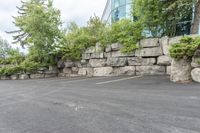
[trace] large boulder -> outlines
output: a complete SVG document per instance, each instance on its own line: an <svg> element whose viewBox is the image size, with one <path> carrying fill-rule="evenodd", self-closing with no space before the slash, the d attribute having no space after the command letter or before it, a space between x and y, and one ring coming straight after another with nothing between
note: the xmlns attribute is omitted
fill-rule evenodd
<svg viewBox="0 0 200 133"><path fill-rule="evenodd" d="M23 80L30 79L30 76L27 74L20 74L19 77L20 80Z"/></svg>
<svg viewBox="0 0 200 133"><path fill-rule="evenodd" d="M191 80L191 72L192 68L191 65L191 61L190 61L183 59L177 60L173 59L172 62L171 71L171 75L170 77L171 81L176 82L187 82Z"/></svg>
<svg viewBox="0 0 200 133"><path fill-rule="evenodd" d="M114 71L114 75L118 76L119 75L136 75L136 70L135 66L126 66L124 67L115 68Z"/></svg>
<svg viewBox="0 0 200 133"><path fill-rule="evenodd" d="M128 65L131 66L142 66L140 65L145 66L149 66L157 64L156 63L156 58L149 58L135 57L129 57L128 59L127 57L128 63Z"/></svg>
<svg viewBox="0 0 200 133"><path fill-rule="evenodd" d="M89 62L90 66L93 67L104 67L106 64L106 59L90 59Z"/></svg>
<svg viewBox="0 0 200 133"><path fill-rule="evenodd" d="M193 57L191 65L192 67L197 68L195 67L200 67L200 57Z"/></svg>
<svg viewBox="0 0 200 133"><path fill-rule="evenodd" d="M143 57L157 57L163 55L163 53L161 47L155 47L151 48L147 48L137 49L135 53L136 56Z"/></svg>
<svg viewBox="0 0 200 133"><path fill-rule="evenodd" d="M53 66L49 66L49 69L47 71L50 73L58 73L59 71L57 67Z"/></svg>
<svg viewBox="0 0 200 133"><path fill-rule="evenodd" d="M58 76L58 74L54 73L45 73L45 78L54 78Z"/></svg>
<svg viewBox="0 0 200 133"><path fill-rule="evenodd" d="M31 74L30 77L32 79L40 79L45 77L45 74Z"/></svg>
<svg viewBox="0 0 200 133"><path fill-rule="evenodd" d="M107 45L105 49L105 52L111 52L112 50L112 49L111 45Z"/></svg>
<svg viewBox="0 0 200 133"><path fill-rule="evenodd" d="M90 59L91 55L92 54L87 53L83 53L82 55L82 59L85 60L86 60Z"/></svg>
<svg viewBox="0 0 200 133"><path fill-rule="evenodd" d="M166 70L165 66L159 66L153 65L155 66L136 66L136 75L159 75L166 74Z"/></svg>
<svg viewBox="0 0 200 133"><path fill-rule="evenodd" d="M143 48L156 47L160 46L159 41L159 39L157 38L150 38L146 39L142 39L140 42L140 46Z"/></svg>
<svg viewBox="0 0 200 133"><path fill-rule="evenodd" d="M71 60L66 60L64 63L66 68L69 68L74 66L74 62Z"/></svg>
<svg viewBox="0 0 200 133"><path fill-rule="evenodd" d="M107 58L111 58L112 56L112 52L104 52L104 57Z"/></svg>
<svg viewBox="0 0 200 133"><path fill-rule="evenodd" d="M158 59L157 64L160 65L167 65L167 66L171 65L171 63L172 59L168 56L159 56Z"/></svg>
<svg viewBox="0 0 200 133"><path fill-rule="evenodd" d="M91 77L93 76L93 71L94 73L93 68L79 68L78 75L82 76L86 76Z"/></svg>
<svg viewBox="0 0 200 133"><path fill-rule="evenodd" d="M94 72L93 76L97 76L95 77L102 76L112 76L113 74L113 68L111 67L101 67L99 68L94 68Z"/></svg>
<svg viewBox="0 0 200 133"><path fill-rule="evenodd" d="M96 48L94 47L90 47L86 49L85 52L86 54L90 54L96 52Z"/></svg>
<svg viewBox="0 0 200 133"><path fill-rule="evenodd" d="M200 68L196 68L192 70L191 74L193 81L200 83Z"/></svg>
<svg viewBox="0 0 200 133"><path fill-rule="evenodd" d="M119 43L113 43L115 44L111 44L111 47L112 51L117 51L121 49L122 47L123 46Z"/></svg>
<svg viewBox="0 0 200 133"><path fill-rule="evenodd" d="M68 75L72 74L72 69L70 68L64 68L63 70L63 74L64 73Z"/></svg>
<svg viewBox="0 0 200 133"><path fill-rule="evenodd" d="M94 52L96 53L92 53L90 58L93 59L100 59L104 58L104 53L102 52Z"/></svg>
<svg viewBox="0 0 200 133"><path fill-rule="evenodd" d="M127 58L108 58L107 61L107 65L110 66L118 67L122 66L126 66L127 62Z"/></svg>
<svg viewBox="0 0 200 133"><path fill-rule="evenodd" d="M75 61L74 64L75 67L81 68L82 66L82 65L81 61Z"/></svg>
<svg viewBox="0 0 200 133"><path fill-rule="evenodd" d="M46 67L40 67L42 68L38 68L37 73L41 73L39 74L43 73L42 74L46 72L47 71L48 71L50 70Z"/></svg>
<svg viewBox="0 0 200 133"><path fill-rule="evenodd" d="M78 74L79 68L77 67L72 67L71 70L72 70L72 74Z"/></svg>
<svg viewBox="0 0 200 133"><path fill-rule="evenodd" d="M57 63L57 68L60 69L64 68L65 66L65 64L63 60L59 60Z"/></svg>
<svg viewBox="0 0 200 133"><path fill-rule="evenodd" d="M113 51L112 53L112 57L115 57L113 58L118 57L134 57L135 56L135 52L133 52L129 54L123 53L120 51Z"/></svg>
<svg viewBox="0 0 200 133"><path fill-rule="evenodd" d="M167 66L166 73L167 75L171 75L171 66Z"/></svg>
<svg viewBox="0 0 200 133"><path fill-rule="evenodd" d="M6 76L1 76L0 79L3 80L10 80L10 76L4 75Z"/></svg>
<svg viewBox="0 0 200 133"><path fill-rule="evenodd" d="M161 37L160 42L162 49L164 55L169 55L169 47L170 49L169 40L169 36L168 38L167 36L162 38Z"/></svg>
<svg viewBox="0 0 200 133"><path fill-rule="evenodd" d="M79 68L86 67L88 66L88 61L86 60L81 60L80 63L81 63L81 67Z"/></svg>
<svg viewBox="0 0 200 133"><path fill-rule="evenodd" d="M11 75L10 78L12 80L18 80L19 79L19 75L17 74L13 75Z"/></svg>
<svg viewBox="0 0 200 133"><path fill-rule="evenodd" d="M95 47L95 51L98 52L103 52L104 50L100 43L96 43Z"/></svg>

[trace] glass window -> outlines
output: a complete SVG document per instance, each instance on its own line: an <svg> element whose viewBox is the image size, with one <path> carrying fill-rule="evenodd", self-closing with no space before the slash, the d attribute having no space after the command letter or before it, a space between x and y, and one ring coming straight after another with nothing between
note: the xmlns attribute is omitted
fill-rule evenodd
<svg viewBox="0 0 200 133"><path fill-rule="evenodd" d="M120 0L115 0L114 7L117 8L120 6Z"/></svg>

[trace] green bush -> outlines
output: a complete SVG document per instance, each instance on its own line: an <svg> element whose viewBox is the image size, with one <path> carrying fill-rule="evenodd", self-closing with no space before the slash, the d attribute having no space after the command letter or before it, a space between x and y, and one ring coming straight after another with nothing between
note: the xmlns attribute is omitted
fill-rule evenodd
<svg viewBox="0 0 200 133"><path fill-rule="evenodd" d="M0 75L3 76L7 76L19 73L21 73L22 69L20 66L8 66L6 67L0 68Z"/></svg>
<svg viewBox="0 0 200 133"><path fill-rule="evenodd" d="M127 19L123 19L119 21L114 23L109 27L106 27L104 30L106 31L102 34L100 42L104 48L107 44L116 43L121 43L123 46L121 50L122 52L126 53L130 53L134 51L134 50L138 48L138 46L137 44L140 39L142 39L142 32L143 30L141 22L138 21L134 22L131 20Z"/></svg>
<svg viewBox="0 0 200 133"><path fill-rule="evenodd" d="M125 53L130 53L134 51L134 50L138 48L138 44L137 46L138 41L142 38L142 33L143 29L141 23L139 21L133 22L132 20L124 19L117 22L112 25L112 30L111 34L113 41L111 42L118 42L122 44L123 46L121 50Z"/></svg>
<svg viewBox="0 0 200 133"><path fill-rule="evenodd" d="M170 56L175 59L190 59L194 56L197 49L199 48L200 44L200 37L194 39L190 37L183 37L180 41L180 43L173 44L170 49L169 52L170 52Z"/></svg>
<svg viewBox="0 0 200 133"><path fill-rule="evenodd" d="M0 65L3 65L10 64L9 60L2 58L0 58Z"/></svg>
<svg viewBox="0 0 200 133"><path fill-rule="evenodd" d="M64 59L68 58L66 59L78 60L81 58L82 52L88 48L88 47L95 46L96 42L100 42L101 36L104 31L105 27L106 27L104 23L101 22L100 18L99 18L95 16L93 17L91 17L86 27L78 27L75 23L71 23L68 27L66 36L63 39L60 46L59 46L57 51L55 55L60 56Z"/></svg>
<svg viewBox="0 0 200 133"><path fill-rule="evenodd" d="M38 69L38 68L42 67L42 65L38 63L31 61L26 60L19 65L7 66L0 68L0 74L1 76L5 76L21 73L36 73Z"/></svg>
<svg viewBox="0 0 200 133"><path fill-rule="evenodd" d="M85 27L79 28L76 24L72 23L68 28L68 32L62 43L62 44L56 54L60 56L64 59L65 59L79 60L83 54L81 53L89 47L94 46L98 42L100 42L102 48L104 48L108 45L112 44L113 43L121 43L123 46L121 50L122 52L126 53L130 53L134 51L134 50L138 48L137 42L142 38L142 32L143 30L141 22L137 21L138 22L134 22L131 20L127 19L123 19L111 25L107 25L107 26L103 23L102 23L98 17L92 17L88 23L89 24Z"/></svg>
<svg viewBox="0 0 200 133"><path fill-rule="evenodd" d="M20 64L20 67L23 73L33 73L37 72L38 68L42 67L42 65L38 63L33 61L26 60Z"/></svg>

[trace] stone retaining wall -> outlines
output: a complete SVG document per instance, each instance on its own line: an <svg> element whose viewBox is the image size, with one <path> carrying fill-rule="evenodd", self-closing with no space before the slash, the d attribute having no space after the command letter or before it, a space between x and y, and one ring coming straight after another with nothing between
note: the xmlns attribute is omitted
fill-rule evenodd
<svg viewBox="0 0 200 133"><path fill-rule="evenodd" d="M140 48L133 52L129 54L125 54L120 51L122 44L116 43L109 45L104 49L101 48L99 44L95 44L97 45L89 48L83 53L81 62L75 62L68 60L64 62L60 61L58 64L58 67L61 71L60 76L72 76L76 75L81 76L107 76L130 75L151 75L170 74L170 70L171 60L172 60L169 55L168 49L172 43L176 43L182 37L178 37L172 38L165 37L161 38L142 39L139 43Z"/></svg>
<svg viewBox="0 0 200 133"><path fill-rule="evenodd" d="M172 61L171 57L169 55L169 49L171 44L178 43L181 37L167 38L169 37L158 38L142 39L138 44L140 48L129 54L125 54L120 51L123 45L116 43L109 45L104 49L101 48L99 43L95 44L97 45L89 48L83 53L81 61L74 61L68 60L64 61L60 60L57 64L57 68L53 68L51 67L48 69L40 71L36 74L18 74L7 76L1 76L1 79L34 79L43 78L64 77L87 76L89 77L96 76L107 76L130 75L162 75L164 74L171 75L171 80L176 82L177 81L185 80L188 79L184 77L184 72L187 77L191 77L195 81L200 82L200 63L199 65L200 57L200 50L193 58L192 62L186 62L190 65L185 65L182 63L177 64L177 62L174 62L175 66L171 67ZM186 69L189 71L187 72L181 71ZM198 35L192 35L192 37L196 37ZM181 74L183 76L177 76Z"/></svg>
<svg viewBox="0 0 200 133"><path fill-rule="evenodd" d="M27 73L29 74L25 73L20 73L12 75L2 76L0 76L0 80L23 80L32 79L36 79L51 78L58 77L58 73L59 73L58 69L54 67L51 67L47 68L41 68L36 72L38 73L33 74ZM0 66L3 67L7 67L5 66Z"/></svg>

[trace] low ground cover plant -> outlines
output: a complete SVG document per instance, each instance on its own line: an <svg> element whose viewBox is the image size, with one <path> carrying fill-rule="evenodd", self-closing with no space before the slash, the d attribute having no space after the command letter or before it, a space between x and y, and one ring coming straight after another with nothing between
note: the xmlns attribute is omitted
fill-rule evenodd
<svg viewBox="0 0 200 133"><path fill-rule="evenodd" d="M170 56L175 59L179 60L180 59L192 59L192 58L195 54L196 50L200 47L200 37L198 37L194 39L191 37L183 37L180 41L180 43L173 44L170 49L169 52L170 52Z"/></svg>

